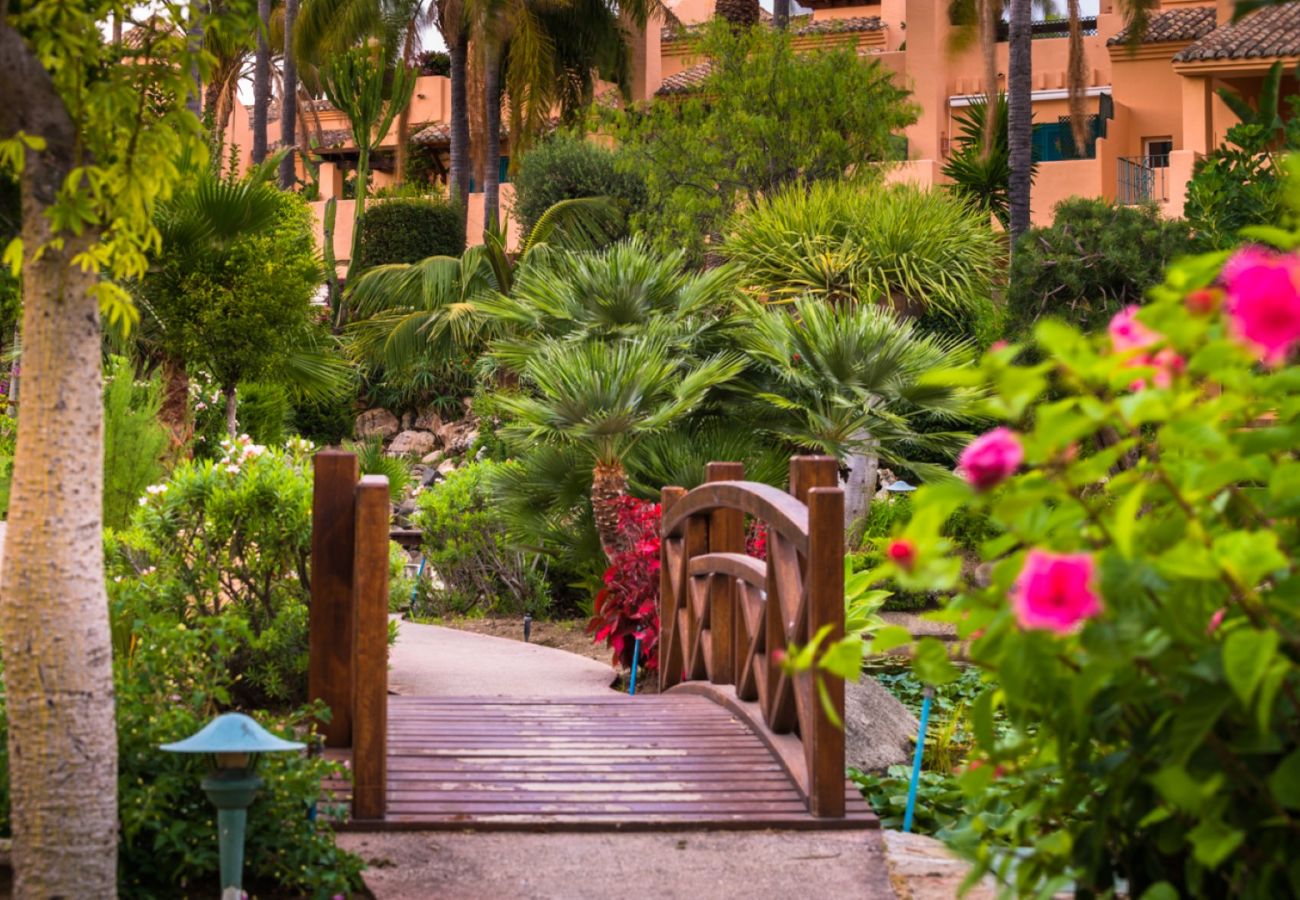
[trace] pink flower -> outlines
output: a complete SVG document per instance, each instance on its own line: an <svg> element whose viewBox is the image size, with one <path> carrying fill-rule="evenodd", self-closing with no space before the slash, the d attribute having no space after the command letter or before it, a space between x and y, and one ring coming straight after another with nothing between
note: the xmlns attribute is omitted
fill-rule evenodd
<svg viewBox="0 0 1300 900"><path fill-rule="evenodd" d="M1212 635L1216 632L1221 625L1226 614L1226 606L1215 611L1210 618L1207 625L1206 632L1207 636Z"/></svg>
<svg viewBox="0 0 1300 900"><path fill-rule="evenodd" d="M1131 366L1149 367L1154 369L1152 380L1157 388L1168 388L1172 383L1174 377L1186 370L1186 359L1170 348L1164 348L1153 355L1141 354L1131 361ZM1130 390L1137 391L1145 389L1147 385L1146 380L1138 378L1130 384Z"/></svg>
<svg viewBox="0 0 1300 900"><path fill-rule="evenodd" d="M1300 340L1300 259L1293 255L1276 255L1257 247L1250 247L1240 251L1225 264L1221 274L1228 295L1225 307L1234 336L1252 347L1267 365L1281 364Z"/></svg>
<svg viewBox="0 0 1300 900"><path fill-rule="evenodd" d="M1130 305L1113 317L1108 328L1114 352L1123 353L1148 347L1160 340L1160 335L1145 326L1136 319L1139 308L1135 305Z"/></svg>
<svg viewBox="0 0 1300 900"><path fill-rule="evenodd" d="M1223 291L1219 289L1205 288L1190 292L1185 299L1185 304L1189 312L1193 315L1199 316L1208 315L1216 310L1222 302L1223 296Z"/></svg>
<svg viewBox="0 0 1300 900"><path fill-rule="evenodd" d="M958 460L964 478L978 490L983 491L995 487L1015 472L1023 462L1023 449L1016 434L1005 427L999 427L979 437L966 447Z"/></svg>
<svg viewBox="0 0 1300 900"><path fill-rule="evenodd" d="M895 539L890 542L887 548L887 555L890 560L906 571L911 571L916 561L916 547L912 541L905 539Z"/></svg>
<svg viewBox="0 0 1300 900"><path fill-rule="evenodd" d="M1094 586L1095 568L1091 554L1060 554L1034 548L1028 552L1020 575L1011 591L1012 607L1021 628L1049 630L1061 634L1069 633L1084 620L1098 615L1102 609L1101 600Z"/></svg>

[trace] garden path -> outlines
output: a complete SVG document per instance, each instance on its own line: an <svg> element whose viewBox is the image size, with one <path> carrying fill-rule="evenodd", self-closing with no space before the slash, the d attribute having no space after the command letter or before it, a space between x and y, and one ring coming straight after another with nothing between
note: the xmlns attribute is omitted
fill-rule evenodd
<svg viewBox="0 0 1300 900"><path fill-rule="evenodd" d="M465 696L492 697L522 696L534 697L608 696L615 674L609 665L557 649L432 625L419 624L398 619L398 640L390 652L389 691L398 695L432 697Z"/></svg>

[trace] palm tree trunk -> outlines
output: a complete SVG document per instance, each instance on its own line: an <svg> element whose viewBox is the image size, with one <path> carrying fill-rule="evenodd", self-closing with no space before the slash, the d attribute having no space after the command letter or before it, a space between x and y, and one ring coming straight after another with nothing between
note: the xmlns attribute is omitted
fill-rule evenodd
<svg viewBox="0 0 1300 900"><path fill-rule="evenodd" d="M225 412L227 433L232 442L238 435L237 406L237 388L234 384L221 389L225 402Z"/></svg>
<svg viewBox="0 0 1300 900"><path fill-rule="evenodd" d="M855 547L860 543L865 527L865 520L877 487L879 468L879 457L873 453L855 452L848 455L844 461L848 471L843 484L845 495L845 532L849 547ZM855 435L855 444L870 445L871 441L870 435L865 432Z"/></svg>
<svg viewBox="0 0 1300 900"><path fill-rule="evenodd" d="M1009 228L1013 254L1015 241L1030 225L1030 198L1032 175L1032 27L1031 0L1010 0L1008 91L1010 174L1009 192L1010 218Z"/></svg>
<svg viewBox="0 0 1300 900"><path fill-rule="evenodd" d="M619 528L619 510L620 502L627 492L627 479L625 470L619 461L609 463L597 463L593 469L592 504L597 531L607 559L612 562L619 553L626 549L625 540Z"/></svg>
<svg viewBox="0 0 1300 900"><path fill-rule="evenodd" d="M268 111L270 100L270 50L268 42L269 23L271 11L271 0L258 0L258 31L254 65L254 104L252 120L252 140L251 155L253 164L259 164L265 160L267 154L268 138Z"/></svg>
<svg viewBox="0 0 1300 900"><path fill-rule="evenodd" d="M397 126L395 160L395 181L398 186L405 183L410 134L410 116L411 102L402 107L397 119ZM414 55L416 31L419 19L417 9L417 14L407 27L403 51L403 65L409 68L415 66Z"/></svg>
<svg viewBox="0 0 1300 900"><path fill-rule="evenodd" d="M468 41L464 29L458 26L459 38L449 47L450 65L450 194L456 198L460 205L463 225L467 213L470 173L470 152L469 113L467 95L468 69Z"/></svg>
<svg viewBox="0 0 1300 900"><path fill-rule="evenodd" d="M790 0L774 0L773 9L773 23L776 29L782 31L786 30L788 26L790 14Z"/></svg>
<svg viewBox="0 0 1300 900"><path fill-rule="evenodd" d="M982 154L986 158L995 151L999 139L998 130L999 117L993 113L998 109L999 93L997 55L997 27L1000 11L1000 3L996 0L978 0L979 32L979 40L984 66L983 76L985 91L985 113Z"/></svg>
<svg viewBox="0 0 1300 900"><path fill-rule="evenodd" d="M170 433L173 450L178 450L187 444L191 436L189 409L189 379L184 361L168 356L162 362L163 395L159 413L159 420Z"/></svg>
<svg viewBox="0 0 1300 900"><path fill-rule="evenodd" d="M101 238L95 230L55 233L47 213L79 158L77 131L48 73L20 35L0 17L0 82L5 85L5 102L0 109L0 136L9 137L21 130L46 141L42 152L28 154L21 178L23 205L21 237L28 253L23 268L23 399L18 425L5 549L0 569L0 640L8 731L10 823L13 836L14 895L18 897L117 897L117 761L111 635L103 565L102 505L103 467L102 345L95 275L72 262Z"/></svg>
<svg viewBox="0 0 1300 900"><path fill-rule="evenodd" d="M488 40L484 49L484 104L486 137L485 142L483 182L484 206L484 230L489 231L499 228L499 191L501 102L500 43Z"/></svg>
<svg viewBox="0 0 1300 900"><path fill-rule="evenodd" d="M292 148L296 143L298 77L293 50L293 36L298 10L299 0L285 0L284 17L284 36L283 85L281 107L281 143L284 148ZM296 181L295 150L289 149L280 164L279 182L281 189L289 190Z"/></svg>
<svg viewBox="0 0 1300 900"><path fill-rule="evenodd" d="M1086 131L1085 82L1087 77L1085 51L1083 40L1079 0L1068 0L1069 32L1067 79L1072 136L1074 140L1076 154L1081 157L1085 154L1087 136Z"/></svg>
<svg viewBox="0 0 1300 900"><path fill-rule="evenodd" d="M122 18L121 12L114 12L112 19L112 42L114 46L121 46L123 31Z"/></svg>

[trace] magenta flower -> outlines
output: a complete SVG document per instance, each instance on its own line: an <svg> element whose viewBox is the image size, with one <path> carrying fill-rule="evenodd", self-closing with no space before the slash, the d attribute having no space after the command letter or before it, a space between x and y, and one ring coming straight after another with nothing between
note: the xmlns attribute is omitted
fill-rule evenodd
<svg viewBox="0 0 1300 900"><path fill-rule="evenodd" d="M905 571L911 571L916 561L916 547L912 541L905 539L895 539L890 542L886 551L889 559Z"/></svg>
<svg viewBox="0 0 1300 900"><path fill-rule="evenodd" d="M965 448L959 459L959 466L963 477L978 490L983 491L996 486L1012 475L1023 462L1023 449L1017 434L1004 427L999 427L980 436Z"/></svg>
<svg viewBox="0 0 1300 900"><path fill-rule="evenodd" d="M1221 607L1213 613L1208 622L1206 630L1207 636L1212 636L1218 629L1221 625L1226 614L1226 607Z"/></svg>
<svg viewBox="0 0 1300 900"><path fill-rule="evenodd" d="M1232 332L1236 338L1249 345L1267 365L1281 364L1300 340L1300 259L1293 255L1276 255L1255 246L1238 251L1225 265L1220 276L1227 290L1226 310Z"/></svg>
<svg viewBox="0 0 1300 900"><path fill-rule="evenodd" d="M1108 330L1114 352L1123 353L1148 347L1160 340L1160 335L1135 319L1140 307L1134 305L1130 305L1115 315L1109 324Z"/></svg>
<svg viewBox="0 0 1300 900"><path fill-rule="evenodd" d="M1060 554L1034 548L1028 552L1019 577L1011 590L1011 603L1018 622L1022 628L1047 630L1062 634L1071 632L1084 620L1097 616L1102 610L1101 599L1094 586L1095 566L1090 554Z"/></svg>

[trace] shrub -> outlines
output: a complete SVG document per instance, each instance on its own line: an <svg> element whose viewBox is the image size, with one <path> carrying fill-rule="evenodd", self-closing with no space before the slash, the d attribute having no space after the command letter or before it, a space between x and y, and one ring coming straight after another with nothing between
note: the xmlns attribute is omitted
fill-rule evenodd
<svg viewBox="0 0 1300 900"><path fill-rule="evenodd" d="M514 197L513 214L517 217L523 233L527 234L551 205L566 199L603 196L613 199L626 217L636 212L645 201L645 185L637 175L618 166L619 153L581 137L557 133L530 149L519 161L518 170L513 177Z"/></svg>
<svg viewBox="0 0 1300 900"><path fill-rule="evenodd" d="M16 443L17 423L15 419L6 413L0 411L0 515L7 516L13 472L13 460Z"/></svg>
<svg viewBox="0 0 1300 900"><path fill-rule="evenodd" d="M336 446L352 436L355 422L355 412L351 401L329 400L300 400L293 405L289 418L289 425L296 433L318 445L327 446Z"/></svg>
<svg viewBox="0 0 1300 900"><path fill-rule="evenodd" d="M451 472L446 480L419 494L416 524L423 530L426 565L431 569L432 599L441 609L462 613L472 610L508 613L545 612L548 602L545 572L538 558L508 546L504 526L489 504L485 484L498 465L482 461Z"/></svg>
<svg viewBox="0 0 1300 900"><path fill-rule="evenodd" d="M618 525L626 549L617 554L603 576L604 585L596 596L593 617L586 628L596 642L605 642L613 652L613 663L630 670L639 638L641 663L647 671L656 671L660 627L658 611L660 558L659 526L661 515L660 505L624 496L619 502Z"/></svg>
<svg viewBox="0 0 1300 900"><path fill-rule="evenodd" d="M1067 318L1087 331L1102 327L1115 312L1129 305L1143 302L1147 289L1161 281L1165 265L1192 249L1191 231L1186 221L1163 219L1155 206L1129 206L1085 198L1073 198L1057 204L1052 226L1031 228L1019 239L1013 259L1008 297L1006 333L1012 340L1028 337L1036 321L1047 315Z"/></svg>
<svg viewBox="0 0 1300 900"><path fill-rule="evenodd" d="M168 434L156 419L162 401L157 377L137 383L135 370L130 361L121 357L111 357L107 366L104 394L104 453L103 514L105 527L120 528L125 526L147 486L157 481L163 473L162 457L168 446Z"/></svg>
<svg viewBox="0 0 1300 900"><path fill-rule="evenodd" d="M132 518L130 528L109 536L106 553L110 600L171 616L173 622L194 629L219 616L223 627L237 636L227 657L235 704L258 706L300 703L306 695L308 595L306 587L311 527L311 487L308 461L299 453L267 450L244 439L227 445L222 459L181 463L160 485L150 486Z"/></svg>
<svg viewBox="0 0 1300 900"><path fill-rule="evenodd" d="M970 807L950 840L977 861L977 874L995 868L1017 894L1032 894L1072 878L1080 894L1106 895L1123 879L1130 896L1281 896L1295 893L1294 837L1300 808L1300 635L1296 616L1300 465L1294 450L1300 423L1300 371L1291 364L1300 334L1300 256L1251 248L1227 261L1218 253L1177 263L1140 313L1118 316L1109 339L1048 319L1034 331L1046 362L1016 364L1016 346L987 354L981 371L995 412L1008 423L965 460L969 479L927 484L915 495L913 518L899 537L914 544L907 570L892 565L887 572L909 587L953 593L946 616L957 624L973 661L994 680L970 706L977 758L987 763L960 777ZM982 544L983 572L963 572L939 527L957 507L980 511L1005 534ZM957 673L936 641L922 640L913 647L916 672L930 684L951 681ZM1033 849L1016 857L991 851L997 843ZM1018 777L1005 791L994 777L996 765ZM1279 230L1270 234L1290 249L1298 238ZM993 728L995 710L1006 715L1007 731Z"/></svg>
<svg viewBox="0 0 1300 900"><path fill-rule="evenodd" d="M431 256L459 256L465 249L465 233L459 210L450 202L425 199L393 199L374 203L361 219L357 271L384 264L413 263Z"/></svg>
<svg viewBox="0 0 1300 900"><path fill-rule="evenodd" d="M740 267L742 283L771 302L787 302L808 295L833 302L858 301L883 303L903 312L919 315L929 312L961 322L982 302L988 303L1002 251L988 219L963 201L941 191L923 191L905 184L889 188L848 182L824 182L807 189L790 189L760 200L733 222L723 253Z"/></svg>

